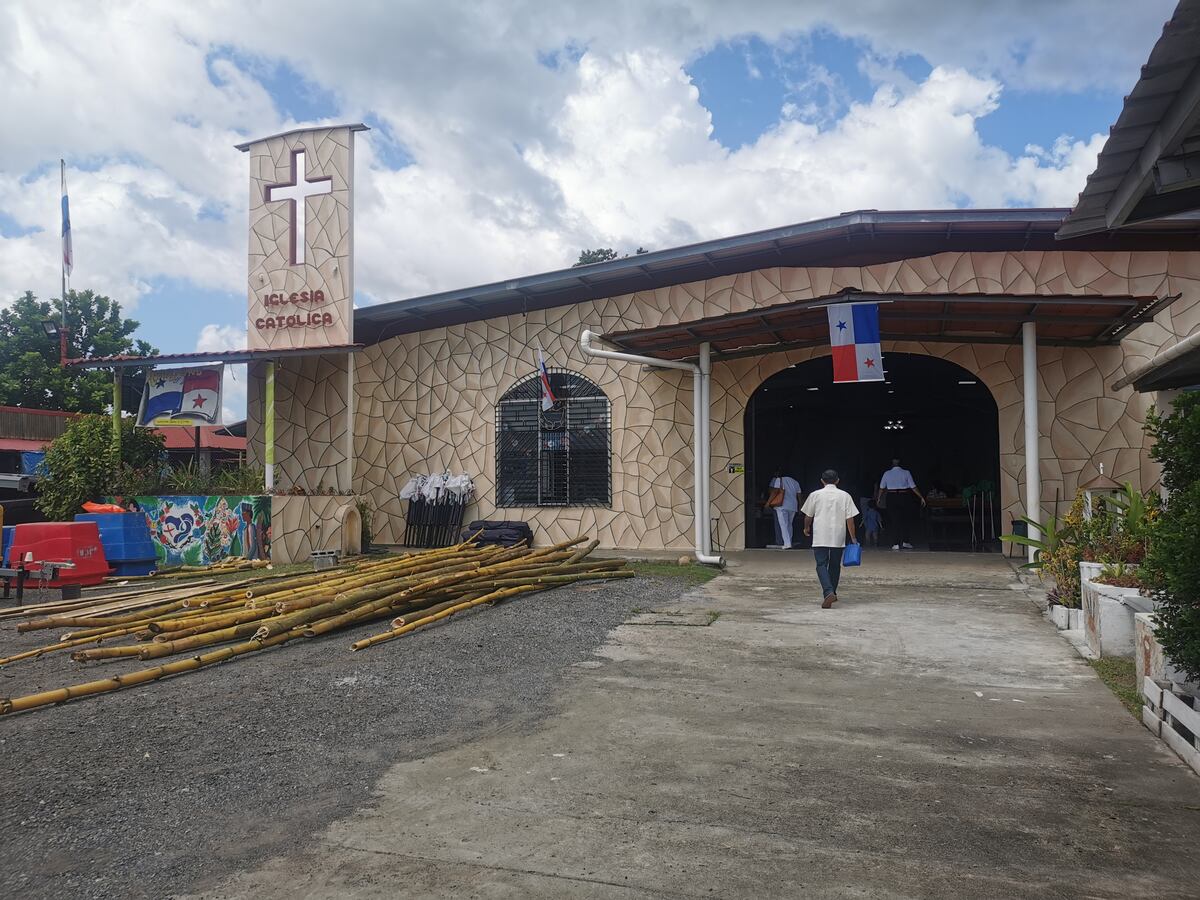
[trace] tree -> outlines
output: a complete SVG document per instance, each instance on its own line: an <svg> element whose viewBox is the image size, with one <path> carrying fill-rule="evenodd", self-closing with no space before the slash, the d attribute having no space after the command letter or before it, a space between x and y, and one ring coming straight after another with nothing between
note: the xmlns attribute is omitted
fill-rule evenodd
<svg viewBox="0 0 1200 900"><path fill-rule="evenodd" d="M575 267L613 260L619 258L618 253L611 248L598 248L581 250L578 261L571 267ZM647 253L648 251L639 246L633 255L641 255ZM620 258L627 258L631 255L626 253Z"/></svg>
<svg viewBox="0 0 1200 900"><path fill-rule="evenodd" d="M110 416L86 415L70 421L64 432L49 445L45 459L45 473L38 483L37 507L53 521L71 520L85 501L98 499L107 494L120 492L130 473L145 473L162 467L165 452L163 437L156 431L136 427L132 419L126 417L121 424L121 466L115 466L112 450L112 422Z"/></svg>
<svg viewBox="0 0 1200 900"><path fill-rule="evenodd" d="M48 302L37 300L33 293L28 291L10 306L0 311L0 405L56 409L99 414L112 406L111 376L102 371L60 367L58 338L47 335L42 323L48 320L61 325L61 307L58 301ZM152 355L158 352L145 341L130 338L141 323L122 317L120 303L90 290L71 291L67 295L68 357L101 356L120 354ZM136 412L135 391L125 391L124 409Z"/></svg>

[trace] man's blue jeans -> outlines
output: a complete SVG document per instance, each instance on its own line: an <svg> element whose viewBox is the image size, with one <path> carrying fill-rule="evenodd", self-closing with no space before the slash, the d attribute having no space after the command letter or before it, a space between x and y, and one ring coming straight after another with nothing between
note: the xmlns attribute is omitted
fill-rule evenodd
<svg viewBox="0 0 1200 900"><path fill-rule="evenodd" d="M844 548L840 547L813 547L815 557L817 574L822 588L822 598L836 592L840 580L841 564Z"/></svg>

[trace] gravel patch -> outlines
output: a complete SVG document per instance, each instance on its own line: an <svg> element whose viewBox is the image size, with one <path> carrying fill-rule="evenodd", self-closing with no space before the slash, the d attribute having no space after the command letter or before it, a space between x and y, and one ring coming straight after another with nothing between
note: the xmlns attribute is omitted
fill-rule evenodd
<svg viewBox="0 0 1200 900"><path fill-rule="evenodd" d="M390 764L430 754L498 728L530 729L551 713L567 679L588 671L568 668L589 658L610 630L637 610L673 603L693 588L679 578L641 577L602 584L574 585L453 618L448 622L359 653L349 652L350 641L382 630L379 623L296 644L145 686L0 719L0 756L5 762L0 797L0 825L7 863L0 871L0 896L35 898L159 897L202 888L297 844L335 819L371 802L372 785ZM139 668L145 663L73 663L65 652L0 669L0 695L17 696ZM45 645L48 631L18 636L9 626L0 633L0 651L6 654Z"/></svg>

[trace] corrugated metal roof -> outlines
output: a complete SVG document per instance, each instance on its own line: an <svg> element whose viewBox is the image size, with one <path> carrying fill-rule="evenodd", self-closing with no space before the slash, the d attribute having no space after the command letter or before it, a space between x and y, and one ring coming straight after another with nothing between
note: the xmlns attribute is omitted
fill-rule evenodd
<svg viewBox="0 0 1200 900"><path fill-rule="evenodd" d="M1171 20L1166 23L1119 115L1078 200L1058 232L1060 239L1088 234L1200 208L1200 193L1191 190L1155 192L1155 167L1163 157L1200 150L1200 0L1181 0Z"/></svg>
<svg viewBox="0 0 1200 900"><path fill-rule="evenodd" d="M405 333L583 302L775 266L862 266L949 251L982 252L1079 249L1131 250L1198 249L1200 222L1157 223L1098 238L1084 238L1064 244L1054 240L1067 209L973 209L896 211L866 210L589 265L569 268L361 308L355 311L355 337L368 345Z"/></svg>
<svg viewBox="0 0 1200 900"><path fill-rule="evenodd" d="M155 366L178 364L198 364L207 362L238 363L301 356L353 353L363 348L362 343L316 348L300 348L269 350L238 350L165 354L154 356L116 355L91 358L68 359L64 365L84 368L132 368L150 365Z"/></svg>
<svg viewBox="0 0 1200 900"><path fill-rule="evenodd" d="M829 344L828 306L862 301L879 303L880 334L884 340L935 342L1020 344L1024 321L1037 322L1039 344L1065 346L1092 346L1112 344L1179 297L1148 296L944 293L940 294L890 294L852 289L821 297L654 327L606 334L603 339L629 352L669 359L684 359L696 356L698 343L709 342L718 357L731 358Z"/></svg>

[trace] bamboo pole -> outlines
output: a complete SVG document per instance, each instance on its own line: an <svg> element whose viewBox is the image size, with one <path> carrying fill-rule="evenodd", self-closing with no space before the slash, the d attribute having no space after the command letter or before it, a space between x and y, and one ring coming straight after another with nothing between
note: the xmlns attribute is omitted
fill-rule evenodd
<svg viewBox="0 0 1200 900"><path fill-rule="evenodd" d="M266 641L253 640L186 659L100 680L16 698L0 698L0 715L24 711L92 695L114 691L205 667L242 655L282 644L300 635L286 632Z"/></svg>
<svg viewBox="0 0 1200 900"><path fill-rule="evenodd" d="M458 603L440 611L380 634L358 641L350 646L353 652L399 637L412 631L484 603L495 602L519 594L540 590L541 588L530 586L509 588L485 594L475 599Z"/></svg>

